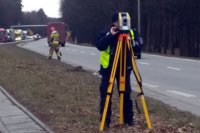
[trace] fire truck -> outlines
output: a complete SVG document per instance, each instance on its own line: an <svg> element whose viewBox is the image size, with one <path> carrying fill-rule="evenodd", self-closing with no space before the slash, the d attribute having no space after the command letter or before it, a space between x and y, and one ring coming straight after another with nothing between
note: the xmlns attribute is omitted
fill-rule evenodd
<svg viewBox="0 0 200 133"><path fill-rule="evenodd" d="M6 30L2 28L0 28L0 42L6 42Z"/></svg>
<svg viewBox="0 0 200 133"><path fill-rule="evenodd" d="M57 32L58 30L59 36L59 44L64 47L66 42L67 37L66 32L66 26L64 22L51 22L47 24L47 34L48 40L47 38L48 42L49 45L50 41L50 36L52 31L51 30L53 26Z"/></svg>

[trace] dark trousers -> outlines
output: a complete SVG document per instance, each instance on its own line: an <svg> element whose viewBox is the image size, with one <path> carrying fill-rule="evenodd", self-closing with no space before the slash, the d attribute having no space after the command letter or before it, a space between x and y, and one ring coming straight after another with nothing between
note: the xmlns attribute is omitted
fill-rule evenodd
<svg viewBox="0 0 200 133"><path fill-rule="evenodd" d="M130 79L131 71L133 70L127 70L126 75L126 81L124 97L124 122L127 123L131 121L133 121L133 107L132 103L131 96L130 97L131 91ZM102 80L101 78L100 91L100 115L102 119L102 117L107 94L107 90L109 83L110 72L109 72L105 70L101 70ZM111 119L110 119L112 112L111 108L112 102L112 96L111 94L111 99L109 104L107 113L106 122L108 125L111 121ZM116 75L118 90L119 93L119 72L117 69Z"/></svg>

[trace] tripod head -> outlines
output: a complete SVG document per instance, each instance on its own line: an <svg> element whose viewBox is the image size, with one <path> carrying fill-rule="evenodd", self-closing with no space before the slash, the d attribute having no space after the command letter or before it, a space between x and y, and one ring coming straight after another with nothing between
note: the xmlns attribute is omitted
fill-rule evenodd
<svg viewBox="0 0 200 133"><path fill-rule="evenodd" d="M119 30L118 34L119 32L119 36L121 34L129 34L130 32L130 30Z"/></svg>

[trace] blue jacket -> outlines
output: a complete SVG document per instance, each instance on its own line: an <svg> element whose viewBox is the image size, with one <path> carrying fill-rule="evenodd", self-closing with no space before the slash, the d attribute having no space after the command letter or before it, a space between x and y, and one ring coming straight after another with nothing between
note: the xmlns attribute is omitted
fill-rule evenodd
<svg viewBox="0 0 200 133"><path fill-rule="evenodd" d="M114 57L116 49L116 48L118 41L119 33L115 34L117 35L113 35L108 31L110 31L110 27L109 29L104 30L99 33L98 38L97 36L96 46L99 51L103 51L106 50L109 45L110 45L110 60L108 68L104 69L101 65L100 68L100 74L102 74L110 72L112 68L113 60L114 62ZM126 54L130 56L127 56L127 68L131 68L131 61L130 54Z"/></svg>

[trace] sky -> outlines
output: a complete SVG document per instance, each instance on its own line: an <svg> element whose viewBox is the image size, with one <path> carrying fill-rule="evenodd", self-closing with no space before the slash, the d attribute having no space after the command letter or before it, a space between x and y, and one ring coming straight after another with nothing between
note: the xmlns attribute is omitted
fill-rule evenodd
<svg viewBox="0 0 200 133"><path fill-rule="evenodd" d="M24 11L28 11L39 10L40 8L44 8L43 9L45 12L47 16L52 17L56 17L56 18L60 17L59 9L60 5L58 4L60 4L60 0L22 0L22 4L23 6L22 10Z"/></svg>

